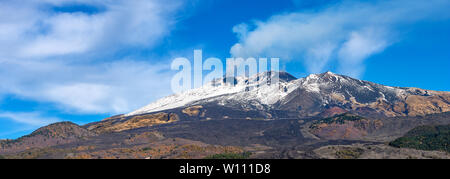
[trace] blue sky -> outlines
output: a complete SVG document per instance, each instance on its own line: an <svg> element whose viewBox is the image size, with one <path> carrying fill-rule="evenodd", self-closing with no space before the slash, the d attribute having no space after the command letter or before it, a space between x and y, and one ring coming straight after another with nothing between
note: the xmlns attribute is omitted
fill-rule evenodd
<svg viewBox="0 0 450 179"><path fill-rule="evenodd" d="M230 57L281 57L281 68L298 77L303 77L311 73L331 71L391 86L417 87L434 90L450 91L450 15L450 2L446 0L423 1L419 0L376 1L336 0L216 0L212 1L202 0L107 0L103 1L83 0L44 0L40 1L24 0L19 2L12 0L2 0L0 7L0 138L16 138L49 123L61 121L71 121L81 124L100 120L111 115L130 112L159 98L170 94L170 80L174 73L170 68L171 60L177 57L193 57L193 49L203 49L203 57L217 57L223 59Z"/></svg>

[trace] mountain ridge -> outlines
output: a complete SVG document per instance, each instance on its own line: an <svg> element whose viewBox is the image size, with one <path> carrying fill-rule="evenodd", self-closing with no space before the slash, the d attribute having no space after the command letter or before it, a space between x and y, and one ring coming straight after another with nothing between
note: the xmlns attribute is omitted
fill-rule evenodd
<svg viewBox="0 0 450 179"><path fill-rule="evenodd" d="M274 76L274 72L260 73L248 78L244 77L236 77L236 85L231 87L226 84L224 79L220 79L207 84L200 88L169 96L156 101L137 110L126 114L126 116L131 116L173 109L185 106L192 106L212 103L222 106L239 106L245 110L288 110L292 111L297 110L304 113L298 116L305 117L309 117L317 115L326 109L336 107L349 111L353 111L359 113L369 112L375 114L380 114L386 116L408 116L423 115L450 111L450 93L416 88L396 87L386 86L367 81L355 79L350 77L329 72L318 74L312 74L304 78L297 79L288 73L284 72L280 72L279 86L273 85L260 85L269 81ZM283 80L285 76L287 80Z"/></svg>
<svg viewBox="0 0 450 179"><path fill-rule="evenodd" d="M39 129L31 134L15 140L0 141L0 155L12 158L199 158L231 151L240 153L253 152L252 158L321 158L323 153L334 152L342 145L357 149L364 148L371 157L387 156L410 156L409 152L404 152L400 155L392 155L392 151L402 152L384 144L400 137L413 128L422 125L449 125L450 114L449 105L450 93L414 88L391 87L328 72L320 74L314 74L298 79L287 73L281 71L279 85L266 85L275 72L268 72L251 78L237 77L231 82L237 86L227 86L225 79L216 79L210 86L163 98L158 104L148 107L141 113L114 116L81 126L69 122L57 123ZM435 153L437 157L448 157L448 155ZM185 100L186 95L193 95L193 99ZM370 151L374 147L385 150ZM425 151L419 151L417 156ZM372 152L378 153L373 156Z"/></svg>
<svg viewBox="0 0 450 179"><path fill-rule="evenodd" d="M66 121L67 122L60 122L51 124L47 126L42 127L32 132L31 134L23 136L15 140L4 140L0 141L0 153L5 153L13 151L21 151L34 148L38 148L47 147L69 143L77 141L81 139L89 137L96 136L97 134L82 127L74 123Z"/></svg>

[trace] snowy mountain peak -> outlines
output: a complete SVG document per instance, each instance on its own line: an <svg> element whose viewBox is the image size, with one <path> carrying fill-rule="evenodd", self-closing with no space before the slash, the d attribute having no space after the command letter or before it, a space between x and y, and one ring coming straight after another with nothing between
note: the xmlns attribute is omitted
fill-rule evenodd
<svg viewBox="0 0 450 179"><path fill-rule="evenodd" d="M327 73L316 74L312 74L306 77L299 80L300 86L311 92L319 92L321 87L324 87L341 83L346 82L351 78L344 76L338 75L331 72L325 72Z"/></svg>
<svg viewBox="0 0 450 179"><path fill-rule="evenodd" d="M253 108L261 109L264 108L270 108L273 104L281 102L289 94L297 89L303 89L309 92L318 93L331 87L336 86L336 83L347 82L346 77L329 72L318 74L312 74L304 78L299 79L286 72L275 72L269 71L253 75L250 77L243 76L223 78L214 80L197 89L193 89L179 94L175 94L161 99L126 115L129 116L155 112L191 105L201 105L207 103L212 103L224 106L249 106L250 103ZM270 84L271 80L276 77L277 73L279 78L277 86Z"/></svg>
<svg viewBox="0 0 450 179"><path fill-rule="evenodd" d="M156 101L142 108L128 114L125 116L131 116L156 112L192 106L224 106L242 111L257 111L267 114L274 110L277 111L293 111L299 116L314 116L330 107L336 106L345 110L359 112L357 111L367 110L384 115L394 116L426 113L427 114L436 111L450 111L450 94L447 98L448 93L443 93L424 90L413 88L407 88L391 87L378 84L328 72L317 74L312 74L304 78L297 79L288 73L284 72L264 72L249 77L241 76L230 79L225 78L217 79L204 85L203 87L172 95ZM417 103L420 103L427 100L435 100L431 103L419 104L428 107L425 109L433 109L433 111L414 111L419 108L413 106ZM275 78L278 73L279 79L277 84L271 84L271 79Z"/></svg>
<svg viewBox="0 0 450 179"><path fill-rule="evenodd" d="M297 87L295 83L291 83L297 79L288 73L284 72L274 72L269 71L256 74L250 77L243 76L223 78L214 80L206 84L200 88L190 90L179 94L175 94L161 99L142 108L125 115L130 116L161 111L180 107L190 105L212 102L222 105L225 105L231 102L236 103L243 103L241 104L250 103L254 104L261 109L265 105L270 105L275 103L292 91ZM277 85L271 84L271 79L275 78L278 73L279 81Z"/></svg>

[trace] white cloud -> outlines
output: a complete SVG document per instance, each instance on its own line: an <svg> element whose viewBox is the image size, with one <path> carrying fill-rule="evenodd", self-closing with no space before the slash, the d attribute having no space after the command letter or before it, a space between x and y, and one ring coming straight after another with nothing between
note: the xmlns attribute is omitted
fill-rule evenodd
<svg viewBox="0 0 450 179"><path fill-rule="evenodd" d="M68 63L63 61L49 63L45 61L0 61L0 80L2 84L0 91L7 94L12 94L29 99L40 101L53 102L62 109L69 112L88 113L124 113L140 107L158 98L169 94L171 72L166 65L125 59L111 62L103 62L94 64L88 63Z"/></svg>
<svg viewBox="0 0 450 179"><path fill-rule="evenodd" d="M360 76L364 70L363 61L370 56L379 52L385 49L388 45L387 38L383 37L383 31L374 31L372 28L367 31L359 32L352 32L349 37L347 41L343 43L338 53L338 58L340 61L340 65L339 70L345 72L351 76Z"/></svg>
<svg viewBox="0 0 450 179"><path fill-rule="evenodd" d="M397 32L402 28L423 20L433 20L448 19L450 15L448 9L450 1L444 0L432 0L428 1L412 0L400 0L396 1L375 1L369 2L347 1L330 5L313 12L295 12L276 15L265 21L258 21L250 25L240 24L233 28L239 39L238 43L231 47L230 53L234 56L246 57L257 56L277 57L287 60L302 60L310 73L323 72L333 60L337 60L339 65L338 72L357 77L361 75L364 70L364 60L377 53L381 52L399 39ZM253 29L244 28L254 26Z"/></svg>
<svg viewBox="0 0 450 179"><path fill-rule="evenodd" d="M171 26L175 23L174 14L180 8L183 1L172 0L168 2L161 0L141 0L95 1L97 2L87 1L68 0L60 1L37 1L27 0L21 3L10 0L0 3L0 27L4 27L0 31L0 39L5 40L0 45L0 50L6 52L12 56L27 57L65 55L84 53L94 50L112 50L109 48L116 48L128 45L143 47L151 47L170 31ZM96 13L70 12L54 12L43 7L51 8L61 6L69 6L74 3L83 3L89 6L97 7L107 9L103 12Z"/></svg>
<svg viewBox="0 0 450 179"><path fill-rule="evenodd" d="M22 135L38 128L41 127L54 123L64 121L60 119L53 117L42 115L41 113L37 112L10 112L0 111L0 122L1 120L3 125L4 125L6 121L7 124L13 124L11 125L5 126L3 126L8 128L8 130L6 131L1 131L0 133L0 137L3 138L6 136L13 136ZM12 137L7 137L10 138Z"/></svg>
<svg viewBox="0 0 450 179"><path fill-rule="evenodd" d="M237 34L238 38L243 39L243 38L247 38L247 33L249 30L248 24L242 23L244 24L240 24L233 27L232 31Z"/></svg>
<svg viewBox="0 0 450 179"><path fill-rule="evenodd" d="M25 42L19 52L20 55L26 57L46 56L59 55L65 55L75 53L82 53L91 49L98 39L97 36L99 36L102 31L101 27L101 22L97 22L101 19L97 19L84 14L62 14L42 20L45 26L49 26L51 32L47 34L41 34L34 37L31 37L29 42Z"/></svg>
<svg viewBox="0 0 450 179"><path fill-rule="evenodd" d="M34 112L28 113L24 113L0 112L0 118L10 120L19 123L27 125L30 127L38 127L61 121L60 119L52 117L47 117L43 116L39 113Z"/></svg>
<svg viewBox="0 0 450 179"><path fill-rule="evenodd" d="M177 14L183 7L186 0L108 0L100 1L78 0L45 0L41 1L27 0L21 1L5 0L0 2L0 82L0 95L13 95L23 99L53 103L61 109L69 112L84 113L124 113L140 107L158 98L169 94L171 73L168 64L163 64L167 59L136 59L132 57L116 58L112 54L117 51L132 48L150 50L172 31L177 20ZM75 4L97 8L99 12L85 12L79 9L77 12L55 11L55 7L69 7Z"/></svg>

